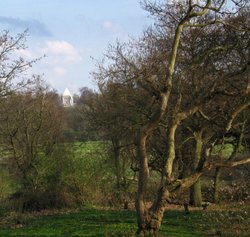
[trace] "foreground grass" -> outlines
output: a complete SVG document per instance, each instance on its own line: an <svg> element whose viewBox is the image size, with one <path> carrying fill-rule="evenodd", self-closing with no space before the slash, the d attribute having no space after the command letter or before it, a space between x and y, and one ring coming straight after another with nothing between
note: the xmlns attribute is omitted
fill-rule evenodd
<svg viewBox="0 0 250 237"><path fill-rule="evenodd" d="M163 236L179 237L181 236L185 237L202 236L211 236L240 237L246 237L250 236L250 205L245 205L238 204L234 205L230 205L210 207L208 210L195 210L191 211L189 215L184 215L183 212L177 211L167 211L163 222L162 231L168 234Z"/></svg>
<svg viewBox="0 0 250 237"><path fill-rule="evenodd" d="M73 213L56 214L44 216L28 217L17 217L13 220L17 223L12 222L4 226L0 226L0 236L4 237L13 236L39 236L44 237L48 236L59 237L74 237L87 236L91 237L98 236L117 236L130 237L135 236L136 226L135 211L122 211L108 210L91 208L87 208L80 211ZM190 215L185 215L182 210L167 210L159 236L180 237L224 236L233 237L249 236L250 230L249 207L243 207L245 208L226 210L229 208L215 209L204 211L199 210L195 211L191 211Z"/></svg>
<svg viewBox="0 0 250 237"><path fill-rule="evenodd" d="M0 236L66 236L111 236L132 236L135 229L135 221L134 216L132 212L123 212L108 210L101 210L90 208L92 209L85 209L81 211L74 213L44 216L33 218L35 219L26 220L23 227L19 228L12 229L8 228L0 228Z"/></svg>

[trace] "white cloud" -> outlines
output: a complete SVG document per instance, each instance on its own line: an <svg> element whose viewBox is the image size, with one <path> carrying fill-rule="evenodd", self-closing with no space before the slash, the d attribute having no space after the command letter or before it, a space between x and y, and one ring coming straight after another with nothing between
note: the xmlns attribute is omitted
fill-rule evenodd
<svg viewBox="0 0 250 237"><path fill-rule="evenodd" d="M107 20L102 23L102 28L107 31L113 33L111 34L120 35L127 35L124 31L121 26L109 20Z"/></svg>
<svg viewBox="0 0 250 237"><path fill-rule="evenodd" d="M46 41L45 43L45 47L42 49L45 54L50 58L52 59L54 63L72 63L80 61L82 59L79 53L72 44L69 43L65 41Z"/></svg>
<svg viewBox="0 0 250 237"><path fill-rule="evenodd" d="M55 76L60 78L65 76L67 71L66 70L65 68L59 67L55 67L54 70Z"/></svg>
<svg viewBox="0 0 250 237"><path fill-rule="evenodd" d="M48 41L41 43L38 47L38 45L32 48L32 50L30 49L19 49L15 51L16 55L23 58L27 60L34 60L34 59L42 57L43 55L47 56L42 61L42 63L45 62L50 65L54 67L55 66L59 66L62 68L66 64L70 64L78 62L82 60L80 53L73 45L66 41L63 41L56 40L52 41Z"/></svg>
<svg viewBox="0 0 250 237"><path fill-rule="evenodd" d="M18 55L18 56L23 58L27 60L29 60L34 59L34 55L33 54L30 50L26 49L19 49L15 51L16 55Z"/></svg>
<svg viewBox="0 0 250 237"><path fill-rule="evenodd" d="M86 55L88 55L92 52L92 48L81 48L77 49L74 45L64 40L54 40L41 41L31 45L28 49L24 49L16 50L14 54L13 53L13 58L21 57L27 60L27 61L42 57L43 55L47 55L39 61L33 65L32 70L30 67L26 72L27 76L34 74L38 74L43 75L43 77L50 86L59 90L62 91L67 87L69 88L71 92L77 92L80 86L73 82L77 78L82 80L82 75L86 75L86 79L89 75L85 73L86 67Z"/></svg>
<svg viewBox="0 0 250 237"><path fill-rule="evenodd" d="M103 28L106 30L111 31L115 32L113 31L118 31L119 30L119 26L116 24L108 20L103 22Z"/></svg>

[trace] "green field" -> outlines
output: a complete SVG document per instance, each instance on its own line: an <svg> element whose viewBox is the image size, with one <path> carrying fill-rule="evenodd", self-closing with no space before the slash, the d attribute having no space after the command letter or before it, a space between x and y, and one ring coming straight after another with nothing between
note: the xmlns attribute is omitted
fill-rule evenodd
<svg viewBox="0 0 250 237"><path fill-rule="evenodd" d="M91 237L98 236L135 236L136 224L135 212L132 210L116 210L92 208L85 208L76 212L52 213L44 215L24 216L12 216L12 219L7 219L8 222L3 224L4 218L2 220L0 230L0 237L17 236L39 236L44 237L48 236L52 237L70 237L87 236ZM236 209L233 207L229 212L228 207L219 209L204 210L193 210L188 216L181 210L167 210L159 236L180 237L224 236L233 237L249 236L250 226L249 213L250 207Z"/></svg>
<svg viewBox="0 0 250 237"><path fill-rule="evenodd" d="M122 236L131 237L135 236L136 228L136 214L134 210L126 210L118 209L119 205L117 204L117 209L90 207L89 206L75 211L71 210L44 211L40 212L23 214L5 211L5 209L1 212L1 205L0 208L0 237L17 236L63 237L98 236ZM173 205L166 212L159 235L159 237L195 237L212 236L245 237L250 236L250 203L239 202L235 204L219 205L213 205L209 206L208 210L192 209L189 215L184 213L183 207ZM94 205L99 202L103 201L100 206L107 206L107 201L113 192L114 175L112 170L109 166L109 161L106 154L104 145L99 142L88 142L84 143L75 143L71 147L73 151L70 164L63 175L65 183L69 188L73 184L79 186L80 197L85 197L81 204L80 199L78 207L84 205ZM134 205L131 203L130 208Z"/></svg>

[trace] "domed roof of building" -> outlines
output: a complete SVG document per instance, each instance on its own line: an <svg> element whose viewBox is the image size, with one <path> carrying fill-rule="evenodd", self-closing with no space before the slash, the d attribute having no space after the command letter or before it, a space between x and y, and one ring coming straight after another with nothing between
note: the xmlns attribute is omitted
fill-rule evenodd
<svg viewBox="0 0 250 237"><path fill-rule="evenodd" d="M71 94L69 90L68 89L67 87L63 93L63 96L71 96Z"/></svg>

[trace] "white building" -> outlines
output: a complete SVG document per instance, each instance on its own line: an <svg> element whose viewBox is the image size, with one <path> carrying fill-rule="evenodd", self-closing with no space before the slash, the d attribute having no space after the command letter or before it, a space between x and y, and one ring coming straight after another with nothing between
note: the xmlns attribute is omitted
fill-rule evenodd
<svg viewBox="0 0 250 237"><path fill-rule="evenodd" d="M69 107L74 105L73 97L68 89L69 88L66 88L62 96L62 102L64 107Z"/></svg>

